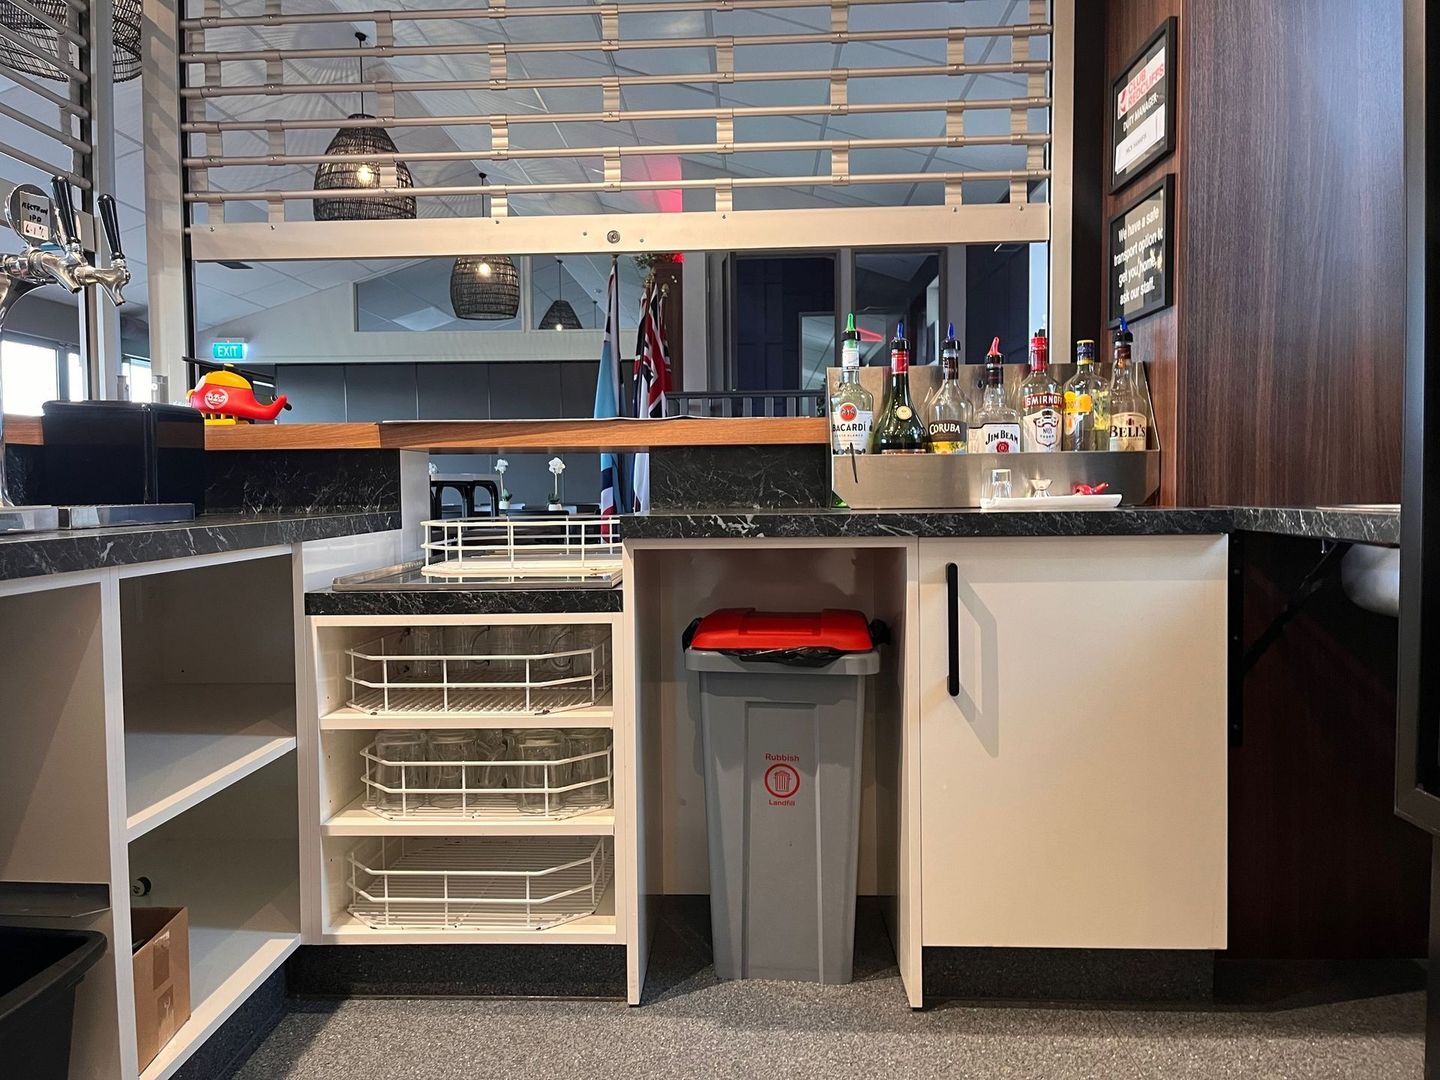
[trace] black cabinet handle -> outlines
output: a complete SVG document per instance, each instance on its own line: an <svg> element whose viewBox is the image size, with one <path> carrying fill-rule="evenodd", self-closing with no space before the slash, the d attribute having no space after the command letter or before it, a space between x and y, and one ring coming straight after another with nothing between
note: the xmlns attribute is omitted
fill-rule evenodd
<svg viewBox="0 0 1440 1080"><path fill-rule="evenodd" d="M948 563L946 567L948 654L947 690L950 696L958 697L960 693L958 625L959 619L958 570L956 563Z"/></svg>

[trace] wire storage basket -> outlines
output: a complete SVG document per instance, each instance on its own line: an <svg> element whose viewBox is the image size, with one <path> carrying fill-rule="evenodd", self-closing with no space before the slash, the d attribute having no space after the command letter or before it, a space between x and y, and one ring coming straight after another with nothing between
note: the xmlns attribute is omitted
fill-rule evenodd
<svg viewBox="0 0 1440 1080"><path fill-rule="evenodd" d="M572 817L613 806L613 754L610 731L597 729L502 731L470 731L464 730L383 732L361 752L364 763L365 808L388 819L512 820L519 814L554 820Z"/></svg>
<svg viewBox="0 0 1440 1080"><path fill-rule="evenodd" d="M424 520L422 546L425 574L462 576L503 571L537 577L550 576L571 578L588 574L610 574L621 564L622 548L619 520L613 516L585 515L557 515L532 518L473 518Z"/></svg>
<svg viewBox="0 0 1440 1080"><path fill-rule="evenodd" d="M608 627L601 624L566 625L424 626L398 629L346 650L349 661L347 705L373 716L460 713L491 713L533 715L590 707L601 703L610 690L610 643Z"/></svg>
<svg viewBox="0 0 1440 1080"><path fill-rule="evenodd" d="M349 853L350 914L374 929L542 930L594 914L610 882L611 854L605 838L504 837L439 839L403 837L368 840Z"/></svg>

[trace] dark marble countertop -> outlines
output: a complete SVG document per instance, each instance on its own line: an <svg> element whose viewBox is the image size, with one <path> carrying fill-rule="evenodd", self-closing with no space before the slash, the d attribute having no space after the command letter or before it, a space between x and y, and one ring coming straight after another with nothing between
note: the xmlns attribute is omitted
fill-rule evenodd
<svg viewBox="0 0 1440 1080"><path fill-rule="evenodd" d="M1233 509L1234 530L1390 546L1399 545L1401 515L1397 512L1356 509L1238 507Z"/></svg>
<svg viewBox="0 0 1440 1080"><path fill-rule="evenodd" d="M984 512L976 510L892 511L809 510L711 511L660 511L624 517L622 529L627 540L744 538L993 537L1104 536L1219 534L1244 531L1387 545L1399 543L1399 514L1386 512L1342 509L1229 507L1197 508L1124 507L1105 511Z"/></svg>
<svg viewBox="0 0 1440 1080"><path fill-rule="evenodd" d="M1176 509L1136 507L1102 511L984 512L978 510L890 511L812 510L754 511L664 511L622 518L622 532L626 539L799 538L938 537L996 536L1008 537L1213 534L1231 532L1233 515L1229 509Z"/></svg>
<svg viewBox="0 0 1440 1080"><path fill-rule="evenodd" d="M327 589L306 592L305 609L307 615L381 615L520 614L617 612L622 610L623 593L620 588L598 589L496 589L465 588L452 590L428 590L338 591Z"/></svg>
<svg viewBox="0 0 1440 1080"><path fill-rule="evenodd" d="M276 545L283 545L401 528L401 515L396 512L207 514L192 521L180 523L24 533L0 536L0 580L32 577Z"/></svg>

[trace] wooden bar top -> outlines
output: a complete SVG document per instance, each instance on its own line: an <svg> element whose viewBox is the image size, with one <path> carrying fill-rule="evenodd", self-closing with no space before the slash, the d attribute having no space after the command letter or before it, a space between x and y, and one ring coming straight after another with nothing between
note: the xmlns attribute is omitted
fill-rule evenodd
<svg viewBox="0 0 1440 1080"><path fill-rule="evenodd" d="M694 418L590 420L399 421L393 422L212 425L206 428L206 447L211 450L397 449L452 453L475 452L550 452L641 451L649 448L728 445L824 445L828 439L827 421L821 417L793 418ZM5 440L16 445L42 445L40 418L28 416L5 417Z"/></svg>

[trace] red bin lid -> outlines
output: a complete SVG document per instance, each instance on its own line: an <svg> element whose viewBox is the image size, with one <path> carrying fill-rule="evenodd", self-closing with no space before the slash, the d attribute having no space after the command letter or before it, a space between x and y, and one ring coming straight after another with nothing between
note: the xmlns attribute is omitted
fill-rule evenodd
<svg viewBox="0 0 1440 1080"><path fill-rule="evenodd" d="M818 612L764 612L751 608L734 608L715 611L701 620L692 637L691 648L705 650L790 649L809 647L830 648L844 652L866 652L874 647L867 621L862 613L854 610L828 609Z"/></svg>

